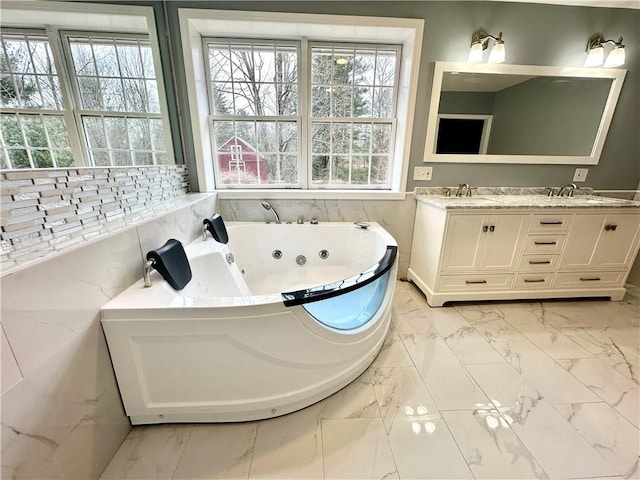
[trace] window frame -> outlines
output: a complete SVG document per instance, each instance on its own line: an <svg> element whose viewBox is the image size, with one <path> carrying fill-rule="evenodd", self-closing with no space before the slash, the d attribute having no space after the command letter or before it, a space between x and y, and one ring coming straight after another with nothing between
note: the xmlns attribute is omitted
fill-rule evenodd
<svg viewBox="0 0 640 480"><path fill-rule="evenodd" d="M258 190L263 189L295 189L304 188L304 178L302 174L302 147L301 138L304 120L301 114L302 105L300 101L304 88L301 80L304 69L302 62L302 46L300 41L288 39L248 38L238 38L207 36L202 38L202 46L204 58L208 105L209 111L207 116L212 149L212 158L216 188L223 190L244 189ZM212 81L208 53L209 45L214 43L225 44L244 45L277 44L295 46L297 54L297 84L298 88L297 115L293 116L274 115L264 116L255 115L251 116L244 116L235 114L229 115L219 115L214 113L214 101L211 91ZM247 121L296 122L298 137L296 153L298 166L298 182L294 184L234 184L226 185L221 183L217 157L218 153L215 137L214 124L215 120L222 121Z"/></svg>
<svg viewBox="0 0 640 480"><path fill-rule="evenodd" d="M216 191L221 199L252 199L259 198L311 199L373 199L400 200L405 198L416 102L424 23L423 19L388 17L368 17L352 15L336 15L178 8L178 13L190 118L195 149L193 159L189 159L190 166L197 173L197 187L200 192ZM207 121L208 105L202 42L202 36L253 38L273 38L276 31L279 39L306 38L330 42L402 44L397 123L391 190L361 190L243 189L226 189L216 190L213 172L213 161L209 130ZM305 145L307 132L302 132L302 140Z"/></svg>
<svg viewBox="0 0 640 480"><path fill-rule="evenodd" d="M58 110L23 107L0 107L0 113L15 115L18 120L21 115L55 116L62 118L67 130L70 151L75 161L75 166L81 167L85 165L85 157L78 131L74 120L71 96L68 86L68 81L66 69L58 40L58 32L52 25L44 28L26 28L2 27L2 33L10 35L41 36L46 38L56 70L56 75L59 82L62 108ZM25 139L25 147L32 169L47 168L34 166L31 154L32 149L28 146L22 125L20 127L22 134ZM9 170L27 170L27 168L10 168ZM57 167L54 163L54 168L69 168L67 167ZM46 150L53 150L50 145ZM3 148L7 153L9 149Z"/></svg>
<svg viewBox="0 0 640 480"><path fill-rule="evenodd" d="M395 149L397 118L397 101L400 79L400 66L402 55L402 45L396 44L345 42L332 42L312 40L307 40L308 54L308 68L311 72L314 46L351 49L355 51L359 49L394 50L396 55L392 101L392 117L314 117L311 110L313 81L312 74L308 75L306 90L307 94L306 103L309 111L306 121L309 134L307 143L306 162L308 170L307 185L307 190L353 190L388 191L392 190L391 179L394 161L393 154ZM313 151L310 132L314 123L327 123L331 125L340 123L353 124L357 123L370 124L391 124L391 141L389 147L389 156L390 162L388 176L388 182L383 186L356 184L341 185L331 184L325 185L313 183L312 174Z"/></svg>
<svg viewBox="0 0 640 480"><path fill-rule="evenodd" d="M109 138L106 134L106 126L103 126L108 147L104 149L95 149L90 147L83 123L83 117L94 117L101 118L103 125L106 118L120 118L126 120L131 119L162 120L164 132L167 126L163 120L162 111L162 100L158 87L158 98L160 111L156 113L148 112L115 111L109 110L88 110L83 107L81 95L71 49L71 37L88 37L92 42L91 37L109 38L115 41L121 39L146 40L153 52L152 42L148 34L139 33L74 30L60 30L59 34L65 62L64 66L68 76L69 86L73 104L73 115L80 139L82 150L86 157L86 164L95 167L136 166L149 166L158 165L155 160L157 152L162 152L167 156L167 162L170 158L171 142L165 142L166 150L163 152L153 148L147 152L152 155L154 164L136 164L133 155L137 150L132 148L126 149L111 148ZM93 150L106 151L109 155L111 165L90 165ZM114 164L112 152L121 150L130 152L132 165L120 165ZM159 69L154 60L154 67L156 86L159 82L157 73ZM127 132L127 144L132 147L130 138ZM113 77L121 79L128 77Z"/></svg>
<svg viewBox="0 0 640 480"><path fill-rule="evenodd" d="M69 141L75 162L73 167L62 168L92 167L89 161L89 153L86 149L83 126L77 122L75 111L78 106L73 96L69 70L74 68L64 57L64 42L61 31L88 32L95 36L121 35L138 34L146 37L150 44L156 78L160 115L166 150L166 164L171 165L175 164L173 133L169 117L167 92L160 54L160 46L153 7L134 5L117 5L33 0L29 2L18 0L3 0L0 6L2 15L1 24L2 31L17 30L45 31L56 63L62 91L69 103L65 105L65 124L68 128ZM32 170L24 168L12 170ZM97 168L111 168L97 166Z"/></svg>

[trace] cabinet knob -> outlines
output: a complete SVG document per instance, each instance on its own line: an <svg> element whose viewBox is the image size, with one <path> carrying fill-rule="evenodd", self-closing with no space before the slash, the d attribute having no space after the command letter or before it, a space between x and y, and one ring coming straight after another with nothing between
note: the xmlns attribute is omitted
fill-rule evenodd
<svg viewBox="0 0 640 480"><path fill-rule="evenodd" d="M605 230L608 231L615 231L617 229L617 225L615 224L609 224L605 225Z"/></svg>
<svg viewBox="0 0 640 480"><path fill-rule="evenodd" d="M489 227L489 231L492 232L496 231L495 230L495 226L493 225L492 225Z"/></svg>
<svg viewBox="0 0 640 480"><path fill-rule="evenodd" d="M488 230L488 226L484 225L482 229L483 233L486 233Z"/></svg>

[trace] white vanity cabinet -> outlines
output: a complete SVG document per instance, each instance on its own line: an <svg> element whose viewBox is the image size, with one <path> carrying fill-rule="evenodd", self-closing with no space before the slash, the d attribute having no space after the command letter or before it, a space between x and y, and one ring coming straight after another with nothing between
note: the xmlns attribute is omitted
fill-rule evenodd
<svg viewBox="0 0 640 480"><path fill-rule="evenodd" d="M445 200L444 206L418 200L417 206L408 278L424 292L430 306L441 306L447 301L546 298L562 298L586 296L603 296L620 301L625 294L624 283L638 250L640 239L640 212L638 208L597 208L579 209L519 208L485 208L479 203L472 208L448 208Z"/></svg>

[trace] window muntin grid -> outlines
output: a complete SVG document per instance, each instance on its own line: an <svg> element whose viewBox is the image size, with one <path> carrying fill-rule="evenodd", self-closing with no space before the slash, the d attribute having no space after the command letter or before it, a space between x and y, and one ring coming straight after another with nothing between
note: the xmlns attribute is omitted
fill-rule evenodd
<svg viewBox="0 0 640 480"><path fill-rule="evenodd" d="M139 117L102 115L82 115L82 122L83 131L92 165L99 166L122 166L160 164L168 163L163 126L161 119Z"/></svg>
<svg viewBox="0 0 640 480"><path fill-rule="evenodd" d="M157 90L157 83L150 43L147 39L129 36L122 38L118 36L67 36L73 69L74 85L81 109L96 111L108 111L134 113L160 113L160 109Z"/></svg>
<svg viewBox="0 0 640 480"><path fill-rule="evenodd" d="M63 116L57 115L43 114L3 113L0 119L0 168L5 169L34 168L53 168L74 166L74 161Z"/></svg>
<svg viewBox="0 0 640 480"><path fill-rule="evenodd" d="M20 33L12 32L0 34L1 39L0 60L0 105L4 108L40 109L49 110L64 110L59 78L47 35L38 33Z"/></svg>
<svg viewBox="0 0 640 480"><path fill-rule="evenodd" d="M204 39L209 90L211 130L215 151L215 171L220 187L265 188L286 188L300 186L299 143L300 130L299 103L299 43L283 42Z"/></svg>
<svg viewBox="0 0 640 480"><path fill-rule="evenodd" d="M39 31L15 30L5 30L0 35L0 106L2 113L0 120L0 168L5 169L66 167L74 165L74 161L68 135L64 114L65 110L58 72L47 34Z"/></svg>
<svg viewBox="0 0 640 480"><path fill-rule="evenodd" d="M310 133L311 185L316 188L365 188L390 189L395 119L400 48L395 46L357 45L339 45L314 42L310 44L311 56Z"/></svg>
<svg viewBox="0 0 640 480"><path fill-rule="evenodd" d="M71 64L72 89L79 108L75 113L83 134L82 140L92 166L117 166L165 164L169 161L161 116L157 82L150 41L143 35L74 33L65 33L65 44Z"/></svg>

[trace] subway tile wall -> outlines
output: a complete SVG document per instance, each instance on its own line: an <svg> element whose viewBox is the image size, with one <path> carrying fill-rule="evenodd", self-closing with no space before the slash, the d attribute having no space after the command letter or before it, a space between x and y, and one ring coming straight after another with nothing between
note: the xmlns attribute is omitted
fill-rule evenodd
<svg viewBox="0 0 640 480"><path fill-rule="evenodd" d="M153 166L102 168L49 169L22 171L5 171L0 173L0 238L1 266L3 271L81 243L101 234L142 219L157 207L165 205L188 192L188 178L186 166L181 165Z"/></svg>

